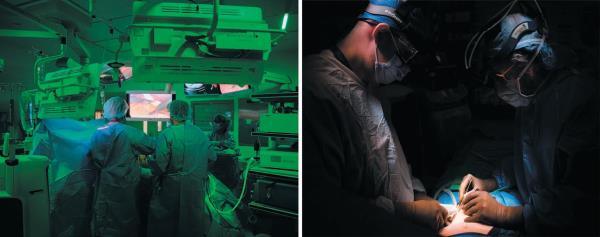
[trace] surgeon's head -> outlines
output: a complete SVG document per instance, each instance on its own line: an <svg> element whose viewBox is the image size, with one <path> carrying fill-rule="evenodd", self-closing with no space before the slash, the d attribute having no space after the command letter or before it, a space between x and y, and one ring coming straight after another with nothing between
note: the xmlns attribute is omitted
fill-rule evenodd
<svg viewBox="0 0 600 237"><path fill-rule="evenodd" d="M404 0L370 0L364 12L358 16L358 21L350 33L337 45L345 59L339 60L347 66L360 78L364 79L367 83L381 85L403 80L411 70L409 64L415 62L418 51L415 45L427 45L423 39L429 35L431 27L426 24L428 21L423 12L417 5L408 3ZM335 52L338 59L340 54Z"/></svg>
<svg viewBox="0 0 600 237"><path fill-rule="evenodd" d="M554 68L556 59L553 52L552 48L548 45L546 37L537 30L537 23L532 19L520 13L516 13L507 16L501 21L500 32L496 35L488 52L490 70L490 74L494 79L496 89L498 96L506 102L515 107L523 107L528 105L532 97L534 97L542 86L548 71Z"/></svg>
<svg viewBox="0 0 600 237"><path fill-rule="evenodd" d="M414 57L417 52L402 30L406 28L406 26L398 13L398 10L404 2L399 0L371 0L366 10L358 16L359 22L354 30L358 31L363 28L366 33L365 37L369 39L367 45L364 49L367 55L365 59L369 73L378 84L388 84L395 81L401 81L411 69L407 63Z"/></svg>
<svg viewBox="0 0 600 237"><path fill-rule="evenodd" d="M230 121L225 115L221 114L217 114L214 118L212 122L213 133L219 134L223 134L227 133L228 129L229 129Z"/></svg>
<svg viewBox="0 0 600 237"><path fill-rule="evenodd" d="M168 106L168 111L169 109L171 121L175 124L181 123L186 121L188 117L189 113L189 105L187 102L179 100L175 100L171 102L170 102Z"/></svg>
<svg viewBox="0 0 600 237"><path fill-rule="evenodd" d="M125 117L129 108L129 107L126 101L121 97L116 96L118 97L112 97L105 102L103 106L103 115L105 119L112 121L121 121L126 118Z"/></svg>

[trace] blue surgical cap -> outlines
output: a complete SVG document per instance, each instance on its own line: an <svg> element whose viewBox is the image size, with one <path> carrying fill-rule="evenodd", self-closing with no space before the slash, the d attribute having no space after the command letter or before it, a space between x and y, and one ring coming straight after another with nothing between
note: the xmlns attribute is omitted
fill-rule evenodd
<svg viewBox="0 0 600 237"><path fill-rule="evenodd" d="M121 119L125 117L127 112L129 108L127 103L123 98L119 97L112 97L104 103L103 108L103 114L104 118L111 120L114 119Z"/></svg>
<svg viewBox="0 0 600 237"><path fill-rule="evenodd" d="M511 51L522 51L530 53L534 53L541 44L540 54L539 56L544 65L548 70L554 67L556 63L556 58L552 49L546 41L542 41L542 36L539 32L535 31L521 37L515 48ZM499 33L492 42L491 49L491 56L494 57L499 53L504 45L508 43L508 39L510 38L513 31L519 24L529 21L534 21L533 19L520 13L515 13L507 16L502 20Z"/></svg>
<svg viewBox="0 0 600 237"><path fill-rule="evenodd" d="M548 43L542 40L542 36L538 32L534 32L529 34L522 37L520 41L516 44L515 51L519 50L527 52L534 53L541 44L540 52L539 56L546 69L552 69L556 64L556 58L554 52Z"/></svg>
<svg viewBox="0 0 600 237"><path fill-rule="evenodd" d="M395 29L399 30L400 27L397 21L390 16L375 14L369 12L369 8L378 8L383 9L396 16L397 19L399 19L396 13L396 11L404 1L402 0L370 0L370 3L366 11L360 14L358 18L362 20L369 19L380 23L384 23Z"/></svg>
<svg viewBox="0 0 600 237"><path fill-rule="evenodd" d="M189 104L187 102L179 100L175 100L170 103L169 104L168 108L170 113L171 119L177 120L179 121L183 121L187 120L189 108Z"/></svg>

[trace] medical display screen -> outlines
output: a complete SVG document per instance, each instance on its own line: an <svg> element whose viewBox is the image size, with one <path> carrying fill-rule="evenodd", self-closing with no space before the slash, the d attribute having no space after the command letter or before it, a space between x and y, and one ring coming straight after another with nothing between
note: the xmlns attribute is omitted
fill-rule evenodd
<svg viewBox="0 0 600 237"><path fill-rule="evenodd" d="M152 93L137 92L133 93L128 93L127 96L129 105L129 109L128 118L131 120L168 120L170 117L168 109L168 105L173 99L174 101L175 94L159 93Z"/></svg>
<svg viewBox="0 0 600 237"><path fill-rule="evenodd" d="M184 90L186 95L196 95L225 94L232 93L245 90L250 89L249 85L240 86L235 84L211 84L189 83L184 83Z"/></svg>

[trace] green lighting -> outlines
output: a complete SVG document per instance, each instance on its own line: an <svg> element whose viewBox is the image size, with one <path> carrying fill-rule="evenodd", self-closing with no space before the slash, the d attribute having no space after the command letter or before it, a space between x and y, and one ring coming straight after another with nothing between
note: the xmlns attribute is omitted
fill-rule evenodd
<svg viewBox="0 0 600 237"><path fill-rule="evenodd" d="M281 28L283 30L285 30L287 26L287 23L289 14L287 13L285 13L284 16Z"/></svg>

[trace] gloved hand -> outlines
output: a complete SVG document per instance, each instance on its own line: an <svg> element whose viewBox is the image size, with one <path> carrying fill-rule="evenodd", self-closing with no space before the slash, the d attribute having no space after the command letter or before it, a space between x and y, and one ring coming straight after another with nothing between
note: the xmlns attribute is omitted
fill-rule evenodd
<svg viewBox="0 0 600 237"><path fill-rule="evenodd" d="M465 195L462 206L464 213L470 217L465 218L465 222L481 222L501 227L514 227L522 223L523 219L522 214L522 207L510 207L502 205L486 191L474 191Z"/></svg>
<svg viewBox="0 0 600 237"><path fill-rule="evenodd" d="M428 226L434 230L437 231L443 227L448 214L446 209L443 207L436 201L432 199L433 200L420 200L412 202L406 203L402 206L408 217L413 218L417 222Z"/></svg>
<svg viewBox="0 0 600 237"><path fill-rule="evenodd" d="M463 200L465 193L469 191L467 186L469 185L472 190L488 191L488 192L493 190L497 188L497 184L495 180L496 179L481 179L476 177L471 174L466 174L463 178L460 185L459 192L459 203L464 203L464 201L460 202L460 200ZM471 182L470 186L469 182Z"/></svg>

